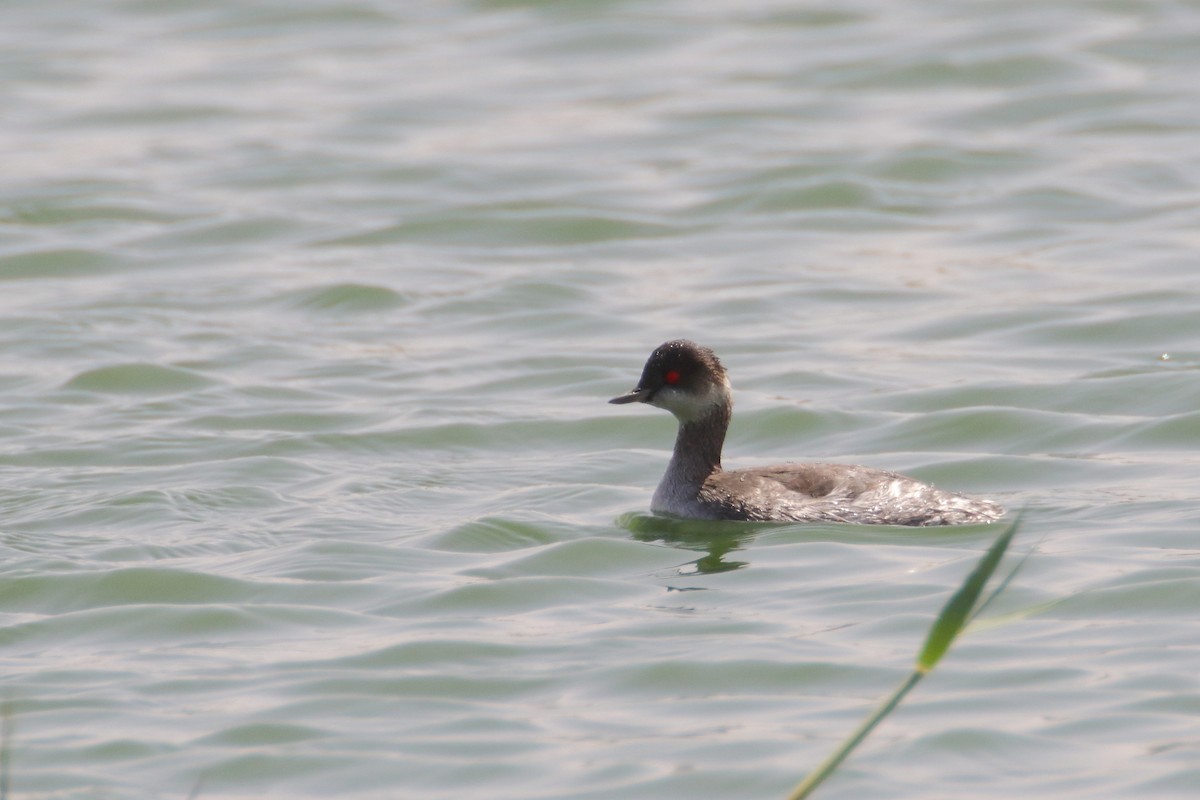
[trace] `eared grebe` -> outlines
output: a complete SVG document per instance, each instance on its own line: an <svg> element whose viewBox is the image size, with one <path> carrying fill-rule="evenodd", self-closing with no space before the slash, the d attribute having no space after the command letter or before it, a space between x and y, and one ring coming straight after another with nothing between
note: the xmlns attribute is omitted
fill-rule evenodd
<svg viewBox="0 0 1200 800"><path fill-rule="evenodd" d="M671 411L680 422L672 458L651 502L652 511L688 518L760 521L810 521L927 526L993 522L1001 517L1005 511L994 502L945 491L897 473L853 465L788 463L765 467L726 471L721 468L722 447L731 418L732 393L725 369L712 351L685 339L663 343L650 355L636 388L608 402L619 404L642 402Z"/></svg>

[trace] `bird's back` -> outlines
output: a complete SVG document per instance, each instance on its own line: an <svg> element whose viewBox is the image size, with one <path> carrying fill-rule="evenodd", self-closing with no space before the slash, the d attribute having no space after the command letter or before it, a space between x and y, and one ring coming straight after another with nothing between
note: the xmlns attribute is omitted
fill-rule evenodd
<svg viewBox="0 0 1200 800"><path fill-rule="evenodd" d="M816 521L917 526L981 523L994 521L1003 515L1003 509L994 502L945 491L897 473L855 465L786 463L767 467L715 472L706 480L696 500L709 518L766 521Z"/></svg>

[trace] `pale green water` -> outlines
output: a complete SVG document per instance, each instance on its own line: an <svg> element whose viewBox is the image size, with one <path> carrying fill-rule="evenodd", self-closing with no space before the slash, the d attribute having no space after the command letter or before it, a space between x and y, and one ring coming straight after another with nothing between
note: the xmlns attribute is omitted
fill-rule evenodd
<svg viewBox="0 0 1200 800"><path fill-rule="evenodd" d="M890 467L1028 509L1018 551L1039 547L1003 600L822 793L822 798L1193 798L1200 792L1200 281L1200 4L1167 2L677 3L9 3L4 10L0 204L0 502L3 693L14 709L13 798L185 798L203 775L200 798L779 798L906 674L930 620L996 531L694 525L644 516L674 434L667 414L604 403L632 385L648 352L664 339L689 335L721 353L739 393L728 463L810 458Z"/></svg>

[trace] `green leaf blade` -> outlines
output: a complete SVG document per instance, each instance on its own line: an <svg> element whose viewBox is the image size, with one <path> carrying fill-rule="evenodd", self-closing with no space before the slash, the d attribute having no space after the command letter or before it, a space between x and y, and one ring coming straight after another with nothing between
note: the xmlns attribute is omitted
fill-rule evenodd
<svg viewBox="0 0 1200 800"><path fill-rule="evenodd" d="M978 604L979 598L1019 528L1020 515L1000 534L961 586L945 605L931 629L913 672L899 688L882 704L819 766L808 775L788 796L788 800L806 800L870 734L876 726L895 710L903 699L925 675L934 668L975 613L988 603L1009 584L1024 560L1015 567L991 596L982 604Z"/></svg>
<svg viewBox="0 0 1200 800"><path fill-rule="evenodd" d="M1020 521L1019 517L999 536L962 585L946 603L933 626L917 659L917 670L925 674L932 670L948 650L969 619L984 588L996 569L1019 527Z"/></svg>
<svg viewBox="0 0 1200 800"><path fill-rule="evenodd" d="M827 759L807 776L788 796L787 800L806 800L818 786L824 782L873 730L881 721L891 713L925 675L916 669L899 688L875 710Z"/></svg>

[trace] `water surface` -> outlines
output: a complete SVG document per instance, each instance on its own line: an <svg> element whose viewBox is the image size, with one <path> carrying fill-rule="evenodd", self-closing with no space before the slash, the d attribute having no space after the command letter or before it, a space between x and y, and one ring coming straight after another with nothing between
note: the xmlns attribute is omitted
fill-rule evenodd
<svg viewBox="0 0 1200 800"><path fill-rule="evenodd" d="M12 796L24 798L140 798L199 797L782 798L905 674L931 620L996 530L714 525L656 519L645 513L674 434L667 414L603 402L632 385L649 350L669 337L697 338L723 356L738 395L728 465L802 458L871 463L1027 509L1017 551L1036 553L982 622L821 793L829 798L1194 797L1200 788L1200 515L1195 502L1200 446L1200 294L1196 287L1200 185L1199 11L1193 3L547 3L543 2L183 4L152 1L11 5L1 34L7 80L0 193L0 524L3 691L13 710Z"/></svg>

